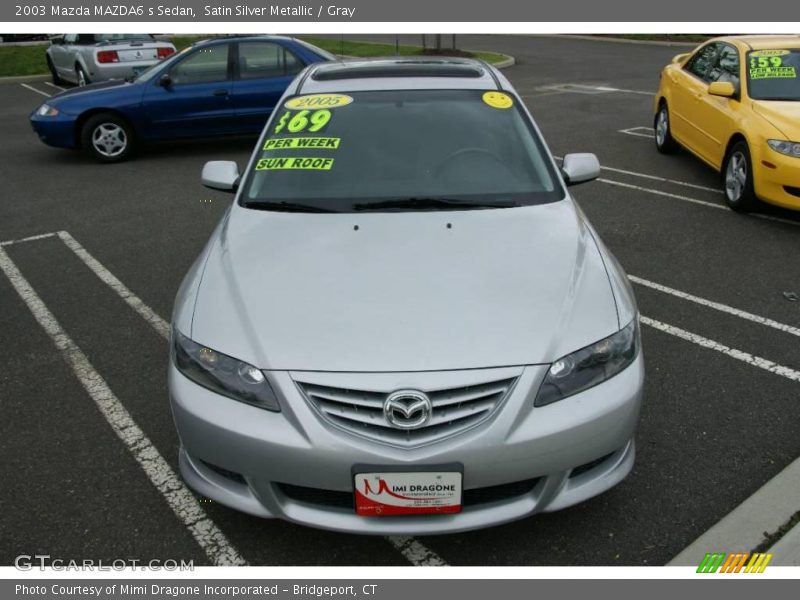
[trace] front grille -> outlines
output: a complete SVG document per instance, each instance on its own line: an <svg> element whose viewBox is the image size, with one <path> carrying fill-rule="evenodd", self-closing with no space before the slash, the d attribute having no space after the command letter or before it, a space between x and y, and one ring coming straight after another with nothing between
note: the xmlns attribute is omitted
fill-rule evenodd
<svg viewBox="0 0 800 600"><path fill-rule="evenodd" d="M800 188L796 187L788 186L784 186L785 191L788 193L797 197L800 197Z"/></svg>
<svg viewBox="0 0 800 600"><path fill-rule="evenodd" d="M276 485L286 497L298 502L330 508L354 509L354 494L350 492L345 492L298 486L289 484L277 483ZM463 491L462 506L466 508L497 502L505 501L525 495L532 491L540 479L536 478L523 481L482 488L477 488Z"/></svg>
<svg viewBox="0 0 800 600"><path fill-rule="evenodd" d="M433 390L423 390L431 400L431 416L426 424L416 429L406 430L395 427L384 416L384 403L390 393L376 391L349 389L297 382L298 386L306 398L325 420L351 433L385 443L405 447L418 446L460 433L487 420L508 395L516 382L516 377L456 388Z"/></svg>

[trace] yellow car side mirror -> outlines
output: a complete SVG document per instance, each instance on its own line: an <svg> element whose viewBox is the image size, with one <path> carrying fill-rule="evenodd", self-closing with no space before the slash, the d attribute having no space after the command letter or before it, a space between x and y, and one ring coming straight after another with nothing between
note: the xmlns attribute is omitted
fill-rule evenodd
<svg viewBox="0 0 800 600"><path fill-rule="evenodd" d="M732 82L721 82L717 81L710 84L707 92L711 95L730 98L736 96L736 89Z"/></svg>

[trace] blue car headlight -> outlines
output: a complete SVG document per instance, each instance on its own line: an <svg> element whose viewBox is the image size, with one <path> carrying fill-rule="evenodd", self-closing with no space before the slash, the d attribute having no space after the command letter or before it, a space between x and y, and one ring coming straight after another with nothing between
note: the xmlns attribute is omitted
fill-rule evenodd
<svg viewBox="0 0 800 600"><path fill-rule="evenodd" d="M578 393L597 385L619 373L631 364L637 356L640 340L637 317L626 326L615 334L561 358L552 363L535 399L534 406L544 406Z"/></svg>
<svg viewBox="0 0 800 600"><path fill-rule="evenodd" d="M174 364L181 373L199 385L232 399L272 411L279 412L280 408L275 394L262 371L249 364L196 343L173 329L171 351Z"/></svg>
<svg viewBox="0 0 800 600"><path fill-rule="evenodd" d="M36 113L37 116L50 117L54 117L59 114L59 110L54 107L49 105L45 103L40 106L37 110Z"/></svg>

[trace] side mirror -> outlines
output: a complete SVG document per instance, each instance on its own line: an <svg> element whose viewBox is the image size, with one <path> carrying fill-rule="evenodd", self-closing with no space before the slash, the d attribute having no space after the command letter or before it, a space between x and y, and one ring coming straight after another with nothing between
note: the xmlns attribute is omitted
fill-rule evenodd
<svg viewBox="0 0 800 600"><path fill-rule="evenodd" d="M239 184L240 175L237 163L232 161L209 161L204 166L202 171L201 180L202 184L209 188L229 192L235 192Z"/></svg>
<svg viewBox="0 0 800 600"><path fill-rule="evenodd" d="M169 73L165 73L160 76L158 83L161 87L167 88L171 86L172 84L172 80Z"/></svg>
<svg viewBox="0 0 800 600"><path fill-rule="evenodd" d="M708 88L708 94L715 96L731 98L736 95L736 90L734 84L728 81L724 82L717 81L710 84Z"/></svg>
<svg viewBox="0 0 800 600"><path fill-rule="evenodd" d="M564 157L562 167L562 172L567 185L570 186L594 180L600 175L600 166L599 161L595 154L589 153L575 153L573 154L568 154Z"/></svg>

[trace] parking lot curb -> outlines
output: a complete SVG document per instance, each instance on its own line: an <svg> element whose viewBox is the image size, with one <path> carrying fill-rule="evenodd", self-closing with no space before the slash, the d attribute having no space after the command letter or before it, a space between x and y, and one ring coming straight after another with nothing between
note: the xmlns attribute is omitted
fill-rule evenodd
<svg viewBox="0 0 800 600"><path fill-rule="evenodd" d="M42 81L46 80L50 78L50 74L41 74L39 75L16 76L0 77L0 84L5 83L18 83L31 82Z"/></svg>
<svg viewBox="0 0 800 600"><path fill-rule="evenodd" d="M657 46L676 47L693 48L698 46L701 42L690 42L646 40L638 40L591 35L565 34L558 34L556 35L548 35L548 37L552 37L564 39L577 39L601 42Z"/></svg>
<svg viewBox="0 0 800 600"><path fill-rule="evenodd" d="M796 525L787 533L774 545L770 548L768 552L774 555L771 562L772 566L800 566L800 524Z"/></svg>
<svg viewBox="0 0 800 600"><path fill-rule="evenodd" d="M669 566L698 566L706 553L742 551L747 552L752 551L788 523L798 509L800 494L800 458L798 458L774 477L727 515L671 560ZM800 529L796 526L772 547L778 549L785 538L786 552L800 558ZM777 550L774 557L778 559Z"/></svg>

